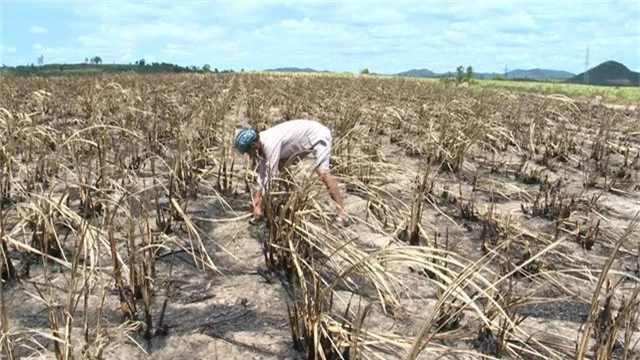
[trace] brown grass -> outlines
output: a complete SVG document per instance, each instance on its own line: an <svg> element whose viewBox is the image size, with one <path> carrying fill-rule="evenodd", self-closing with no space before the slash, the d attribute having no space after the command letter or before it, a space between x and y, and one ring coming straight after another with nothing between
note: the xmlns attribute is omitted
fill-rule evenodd
<svg viewBox="0 0 640 360"><path fill-rule="evenodd" d="M41 354L56 359L144 356L174 357L166 344L202 334L215 342L215 352L205 356L227 358L300 356L307 359L469 358L582 359L634 358L637 354L638 282L638 177L640 150L639 111L596 106L567 99L495 92L406 79L323 77L253 74L202 75L120 75L97 78L11 78L0 84L0 178L1 352L7 360ZM255 165L231 148L235 128L245 123L262 129L281 121L301 117L317 118L332 129L334 136L333 168L356 224L345 230L331 225L332 205L321 182L297 166L277 180L273 192L267 196L266 222L252 226L247 223ZM268 285L277 295L272 298L259 294L222 310L224 296L265 290ZM184 357L204 356L193 343L177 350ZM241 279L256 269L269 285ZM260 340L262 322L271 337ZM276 341L283 345L275 352L265 351ZM270 303L269 307L251 308L251 303ZM187 299L185 283L195 288ZM288 192L280 185L286 180L293 189Z"/></svg>

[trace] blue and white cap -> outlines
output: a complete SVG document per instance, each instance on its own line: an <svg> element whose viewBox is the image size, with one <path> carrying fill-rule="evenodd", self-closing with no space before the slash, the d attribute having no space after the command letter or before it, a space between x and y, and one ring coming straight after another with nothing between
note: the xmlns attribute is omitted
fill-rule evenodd
<svg viewBox="0 0 640 360"><path fill-rule="evenodd" d="M246 153L254 140L256 140L258 135L254 129L248 128L247 129L243 129L238 132L235 138L235 147L242 153Z"/></svg>

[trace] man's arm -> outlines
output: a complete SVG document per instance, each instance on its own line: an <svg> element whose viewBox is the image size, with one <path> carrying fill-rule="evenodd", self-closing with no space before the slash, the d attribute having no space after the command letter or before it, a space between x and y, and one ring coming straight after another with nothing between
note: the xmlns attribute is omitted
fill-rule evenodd
<svg viewBox="0 0 640 360"><path fill-rule="evenodd" d="M253 215L255 219L261 219L264 213L263 209L264 203L264 192L269 191L271 178L278 172L279 147L272 152L273 153L268 154L266 159L260 159L258 167L258 177L256 187L254 192Z"/></svg>
<svg viewBox="0 0 640 360"><path fill-rule="evenodd" d="M258 175L256 182L255 188L253 194L253 217L256 219L261 219L263 215L263 198L262 194L267 184L268 177L267 177L265 161L261 159L259 162L257 171Z"/></svg>
<svg viewBox="0 0 640 360"><path fill-rule="evenodd" d="M262 218L263 216L263 198L260 189L256 189L254 192L253 207L253 217L258 220Z"/></svg>

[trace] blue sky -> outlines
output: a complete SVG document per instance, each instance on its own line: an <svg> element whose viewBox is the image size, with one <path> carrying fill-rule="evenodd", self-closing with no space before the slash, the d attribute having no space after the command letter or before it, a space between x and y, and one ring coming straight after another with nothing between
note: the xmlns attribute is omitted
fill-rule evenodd
<svg viewBox="0 0 640 360"><path fill-rule="evenodd" d="M458 65L472 65L477 72L502 72L506 68L552 68L578 73L584 71L586 46L590 46L590 68L606 60L617 60L636 72L640 69L640 2L636 0L596 1L425 1L218 1L191 0L179 1L66 1L0 0L1 22L0 61L9 66L37 63L37 57L42 53L45 63L82 62L87 57L100 56L104 63L132 63L140 59L201 66L206 63L218 69L251 70L288 66L309 67L321 70L357 72L364 68L381 73L394 73L414 68L426 68L439 72L454 71Z"/></svg>

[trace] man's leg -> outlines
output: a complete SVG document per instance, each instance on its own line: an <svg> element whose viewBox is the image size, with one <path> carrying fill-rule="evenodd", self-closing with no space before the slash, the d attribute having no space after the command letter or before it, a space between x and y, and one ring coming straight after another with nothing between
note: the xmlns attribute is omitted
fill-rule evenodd
<svg viewBox="0 0 640 360"><path fill-rule="evenodd" d="M314 147L314 151L316 159L316 171L328 190L331 198L338 205L338 216L345 225L349 220L349 216L344 209L343 200L337 183L329 171L330 167L331 148L332 139L330 133L325 140L320 142Z"/></svg>
<svg viewBox="0 0 640 360"><path fill-rule="evenodd" d="M337 204L338 208L338 216L343 220L347 221L349 219L348 215L344 209L344 206L340 190L334 178L329 171L324 168L319 167L315 170L320 177L328 190L329 194L333 201Z"/></svg>

